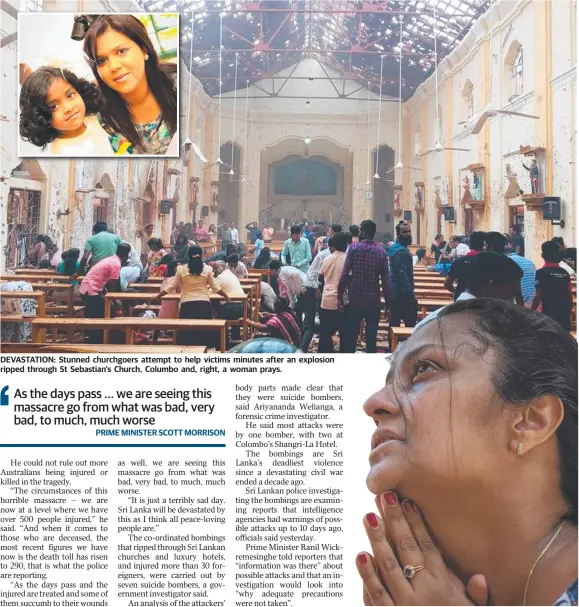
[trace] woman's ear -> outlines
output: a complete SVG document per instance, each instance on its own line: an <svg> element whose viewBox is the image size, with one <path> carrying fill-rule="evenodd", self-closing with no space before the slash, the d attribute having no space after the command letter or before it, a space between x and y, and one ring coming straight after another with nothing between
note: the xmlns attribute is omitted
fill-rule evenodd
<svg viewBox="0 0 579 607"><path fill-rule="evenodd" d="M518 455L522 455L543 444L556 432L564 417L564 408L560 398L554 395L546 395L533 401L523 408L517 408L511 423L510 433L512 438L509 444L510 450Z"/></svg>

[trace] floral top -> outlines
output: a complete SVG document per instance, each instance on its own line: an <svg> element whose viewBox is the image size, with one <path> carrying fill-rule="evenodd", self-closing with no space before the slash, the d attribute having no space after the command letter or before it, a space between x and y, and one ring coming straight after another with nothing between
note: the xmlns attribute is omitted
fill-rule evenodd
<svg viewBox="0 0 579 607"><path fill-rule="evenodd" d="M155 121L145 124L134 124L141 137L143 142L139 146L135 147L125 138L121 134L112 132L103 124L109 135L110 142L115 154L164 154L169 146L173 135L167 123L161 119L162 113Z"/></svg>

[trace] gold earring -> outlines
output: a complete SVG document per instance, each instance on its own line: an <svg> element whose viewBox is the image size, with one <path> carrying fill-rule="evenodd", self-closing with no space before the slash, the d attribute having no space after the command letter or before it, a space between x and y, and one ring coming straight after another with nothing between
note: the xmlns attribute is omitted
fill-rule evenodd
<svg viewBox="0 0 579 607"><path fill-rule="evenodd" d="M517 444L516 451L518 456L522 456L523 454L523 449L524 445L523 442L518 442Z"/></svg>

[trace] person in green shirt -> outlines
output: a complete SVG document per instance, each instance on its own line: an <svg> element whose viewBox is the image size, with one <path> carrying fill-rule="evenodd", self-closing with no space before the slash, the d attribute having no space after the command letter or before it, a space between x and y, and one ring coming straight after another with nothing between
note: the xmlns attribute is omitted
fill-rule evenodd
<svg viewBox="0 0 579 607"><path fill-rule="evenodd" d="M107 231L107 224L104 222L97 222L93 228L93 236L86 241L84 249L84 253L80 264L79 273L83 274L86 265L90 257L90 265L92 266L106 258L115 255L118 245L121 244L121 238L117 235Z"/></svg>
<svg viewBox="0 0 579 607"><path fill-rule="evenodd" d="M305 238L301 237L301 228L297 225L293 225L290 230L291 237L285 241L284 247L281 255L281 259L286 265L290 265L305 273L307 273L312 257L309 241Z"/></svg>

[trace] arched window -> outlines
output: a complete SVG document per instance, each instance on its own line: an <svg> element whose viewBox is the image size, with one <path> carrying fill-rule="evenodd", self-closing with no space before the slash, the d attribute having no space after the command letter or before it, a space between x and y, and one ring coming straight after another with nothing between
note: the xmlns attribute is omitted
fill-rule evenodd
<svg viewBox="0 0 579 607"><path fill-rule="evenodd" d="M516 40L511 43L505 59L505 72L504 79L506 95L506 101L510 101L523 93L524 85L523 79L524 73L524 59L523 46Z"/></svg>
<svg viewBox="0 0 579 607"><path fill-rule="evenodd" d="M473 117L474 113L474 88L472 82L469 80L467 80L463 88L462 96L463 98L463 112L464 120L468 120Z"/></svg>

